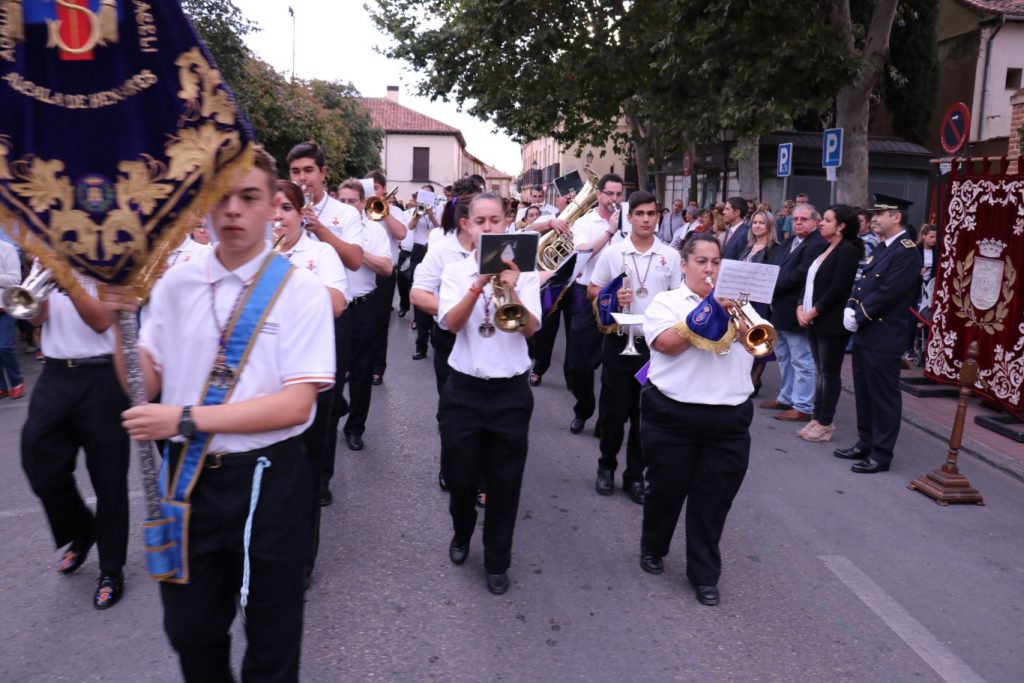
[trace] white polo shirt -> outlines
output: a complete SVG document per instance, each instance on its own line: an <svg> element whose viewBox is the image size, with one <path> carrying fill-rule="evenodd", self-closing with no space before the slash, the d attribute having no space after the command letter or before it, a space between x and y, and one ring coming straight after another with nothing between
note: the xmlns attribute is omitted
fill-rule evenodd
<svg viewBox="0 0 1024 683"><path fill-rule="evenodd" d="M290 250L281 254L295 266L309 271L318 277L323 284L342 293L348 301L348 291L346 271L336 251L328 245L313 239L304 230L302 235Z"/></svg>
<svg viewBox="0 0 1024 683"><path fill-rule="evenodd" d="M333 232L339 239L352 244L356 244L361 246L363 225L359 211L350 205L343 203L331 197L325 192L323 197L313 208L314 213L322 224Z"/></svg>
<svg viewBox="0 0 1024 683"><path fill-rule="evenodd" d="M391 257L391 241L385 228L379 223L362 216L360 220L360 244L364 253L377 256ZM376 287L376 273L364 262L359 269L347 272L349 290L353 300L371 293Z"/></svg>
<svg viewBox="0 0 1024 683"><path fill-rule="evenodd" d="M181 264L207 257L212 251L211 245L203 245L195 241L187 234L183 243L169 254L167 261L169 268Z"/></svg>
<svg viewBox="0 0 1024 683"><path fill-rule="evenodd" d="M103 333L97 333L84 321L68 295L55 290L47 299L49 311L41 331L41 350L44 356L52 358L65 359L87 358L96 356L113 354L115 341L114 331L112 326ZM97 286L95 280L76 273L76 277L83 288L90 296L97 297Z"/></svg>
<svg viewBox="0 0 1024 683"><path fill-rule="evenodd" d="M592 209L572 225L572 232L574 247L578 249L581 244L591 242L612 228L607 220L601 217L596 209ZM578 253L576 265L577 276L575 282L586 287L591 281L594 269L601 252L595 253ZM618 230L602 250L622 240L625 236Z"/></svg>
<svg viewBox="0 0 1024 683"><path fill-rule="evenodd" d="M382 222L379 223L384 230L389 241L391 250L392 266L397 266L402 245L408 243L408 233L403 240L398 240L392 237L386 226ZM400 222L403 226L407 226L411 218L411 214L392 205L389 208L389 215L393 217Z"/></svg>
<svg viewBox="0 0 1024 683"><path fill-rule="evenodd" d="M418 219L413 228L410 232L412 236L412 244L427 245L430 232L433 228L430 219L425 215Z"/></svg>
<svg viewBox="0 0 1024 683"><path fill-rule="evenodd" d="M645 252L641 252L635 247L631 238L624 239L603 249L592 274L591 283L601 288L624 271L630 278L634 297L630 307L630 314L643 315L657 294L676 288L680 285L682 277L680 255L655 237L652 246ZM647 290L646 296L640 297L635 294L642 287Z"/></svg>
<svg viewBox="0 0 1024 683"><path fill-rule="evenodd" d="M162 378L162 402L171 405L199 405L218 350L219 331L212 310L215 305L217 320L225 326L244 284L254 279L270 249L268 242L260 255L233 271L227 271L215 254L201 262L191 262L171 270L156 285L150 301L150 315L140 330L140 345L149 352ZM335 369L334 326L330 300L322 282L314 274L297 267L272 305L254 344L229 402L238 403L276 392L290 384L315 383L322 392L334 385ZM245 434L214 434L209 445L211 451L241 452L264 447L302 433L313 422L315 403L304 423L285 429Z"/></svg>
<svg viewBox="0 0 1024 683"><path fill-rule="evenodd" d="M647 379L669 398L680 402L713 405L738 405L748 400L753 390L750 374L754 359L737 340L732 344L728 353L724 355L691 347L676 356L659 353L652 345L658 335L679 323L703 300L691 291L684 282L678 288L658 294L647 308L643 332L651 347L651 358Z"/></svg>
<svg viewBox="0 0 1024 683"><path fill-rule="evenodd" d="M540 215L537 220L538 223L548 222L559 214L557 207L545 203L539 207L540 209ZM524 220L526 212L529 207L530 206L518 208L516 216L516 224L520 221Z"/></svg>
<svg viewBox="0 0 1024 683"><path fill-rule="evenodd" d="M412 287L426 291L439 297L440 293L442 273L449 264L461 261L471 256L472 252L464 248L457 238L457 233L451 233L429 246L425 255L415 272ZM443 329L448 329L436 314L434 318Z"/></svg>
<svg viewBox="0 0 1024 683"><path fill-rule="evenodd" d="M510 378L527 372L533 364L528 354L527 339L518 332L512 333L496 330L491 337L480 336L478 329L485 319L485 308L489 308L489 318L493 325L494 317L493 289L489 283L484 286L483 293L476 297L476 301L465 327L456 336L456 341L449 357L449 366L458 372L483 379ZM461 301L477 277L478 266L474 252L468 257L448 265L442 275L440 295L439 316L442 320L452 308ZM540 321L541 311L538 276L536 272L525 272L520 274L517 285L518 296L528 311Z"/></svg>

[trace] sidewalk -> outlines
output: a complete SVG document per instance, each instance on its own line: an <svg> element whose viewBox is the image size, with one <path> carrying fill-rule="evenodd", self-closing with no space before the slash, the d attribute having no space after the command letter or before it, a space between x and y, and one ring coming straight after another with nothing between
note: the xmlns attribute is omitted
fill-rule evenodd
<svg viewBox="0 0 1024 683"><path fill-rule="evenodd" d="M981 397L972 396L968 403L960 455L967 454L1024 481L1024 443L1019 443L976 424L973 419L978 415L999 415L994 411L981 407ZM902 395L903 405L903 420L948 443L957 409L957 397L917 397L904 391ZM847 355L844 361L842 376L844 390L853 394L852 363L851 356ZM924 376L921 368L913 367L901 372L903 379ZM949 449L935 453L935 468L941 466ZM964 458L960 457L960 462L964 464Z"/></svg>

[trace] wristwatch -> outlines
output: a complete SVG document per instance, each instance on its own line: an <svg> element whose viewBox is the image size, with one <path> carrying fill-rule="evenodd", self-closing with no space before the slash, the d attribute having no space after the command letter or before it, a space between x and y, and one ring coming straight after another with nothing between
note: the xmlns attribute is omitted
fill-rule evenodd
<svg viewBox="0 0 1024 683"><path fill-rule="evenodd" d="M195 435L197 430L194 421L192 420L191 411L192 406L184 406L181 415L178 425L178 433L185 438L191 438Z"/></svg>

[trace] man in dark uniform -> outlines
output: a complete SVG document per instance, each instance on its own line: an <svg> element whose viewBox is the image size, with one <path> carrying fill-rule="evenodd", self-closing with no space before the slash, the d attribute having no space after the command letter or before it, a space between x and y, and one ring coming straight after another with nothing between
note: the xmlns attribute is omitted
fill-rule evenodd
<svg viewBox="0 0 1024 683"><path fill-rule="evenodd" d="M900 360L909 311L916 295L922 259L904 226L905 206L880 203L872 207L882 240L865 266L862 278L856 282L845 312L844 325L853 333L853 366L858 434L858 442L854 447L837 449L834 454L838 458L858 460L850 469L858 474L889 471L901 423L902 401L899 384Z"/></svg>

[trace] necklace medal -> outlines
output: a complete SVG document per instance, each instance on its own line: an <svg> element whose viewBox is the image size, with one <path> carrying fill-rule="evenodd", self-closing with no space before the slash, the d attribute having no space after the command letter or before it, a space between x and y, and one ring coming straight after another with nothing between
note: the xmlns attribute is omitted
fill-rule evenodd
<svg viewBox="0 0 1024 683"><path fill-rule="evenodd" d="M648 290L642 286L634 292L634 296L638 298L645 298L648 294Z"/></svg>
<svg viewBox="0 0 1024 683"><path fill-rule="evenodd" d="M485 320L485 322L481 323L478 329L480 336L487 338L491 337L495 333L496 329L494 325L488 320Z"/></svg>
<svg viewBox="0 0 1024 683"><path fill-rule="evenodd" d="M213 367L210 373L210 385L221 390L228 390L234 387L237 380L237 374L234 368L227 364L223 351L218 353Z"/></svg>

